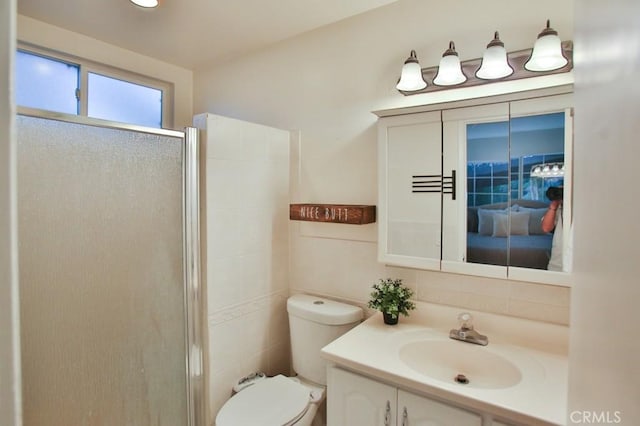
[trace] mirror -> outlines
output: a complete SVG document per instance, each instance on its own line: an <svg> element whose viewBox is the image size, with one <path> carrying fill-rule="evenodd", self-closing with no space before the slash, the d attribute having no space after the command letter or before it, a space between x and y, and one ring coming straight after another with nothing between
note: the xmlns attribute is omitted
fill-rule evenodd
<svg viewBox="0 0 640 426"><path fill-rule="evenodd" d="M458 203L443 200L443 247L442 270L460 273L565 285L569 285L571 233L571 155L572 151L571 94L565 94L443 111L443 145L444 169L457 168L459 177L458 192L463 195ZM560 209L554 210L561 203L551 203L546 194L549 187L560 188L565 192ZM542 220L547 217L544 227Z"/></svg>
<svg viewBox="0 0 640 426"><path fill-rule="evenodd" d="M556 215L548 211L550 203L546 193L549 188L563 188L565 169L564 158L565 112L553 113L512 118L508 121L468 124L466 133L467 227L466 262L537 269L562 271L562 258L550 264L550 260L558 257L557 252L553 257L552 242L555 231L560 229L561 224L551 230L543 229L542 221L545 214Z"/></svg>

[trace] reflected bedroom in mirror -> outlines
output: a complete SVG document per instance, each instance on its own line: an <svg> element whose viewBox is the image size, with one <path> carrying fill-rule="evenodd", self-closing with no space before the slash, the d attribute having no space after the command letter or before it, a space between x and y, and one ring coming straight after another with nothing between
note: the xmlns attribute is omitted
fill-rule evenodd
<svg viewBox="0 0 640 426"><path fill-rule="evenodd" d="M549 188L563 188L565 177L565 112L511 118L507 121L467 124L467 168L467 241L466 262L547 270L568 270L569 265L555 265L550 259L560 256L561 241L562 209L553 210L559 203L551 204L547 194ZM545 229L542 218L551 210L558 218L551 217L551 230Z"/></svg>

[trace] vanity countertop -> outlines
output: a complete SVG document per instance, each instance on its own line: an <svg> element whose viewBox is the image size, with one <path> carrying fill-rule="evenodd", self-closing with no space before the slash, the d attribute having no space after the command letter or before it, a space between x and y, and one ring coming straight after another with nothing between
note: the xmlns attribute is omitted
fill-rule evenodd
<svg viewBox="0 0 640 426"><path fill-rule="evenodd" d="M411 317L401 317L398 325L385 325L379 312L322 349L322 357L334 364L408 390L519 423L531 425L564 425L566 421L567 397L567 327L484 313L473 313L476 330L489 337L489 346L481 346L449 339L449 330L457 327L456 315L462 310L434 305L428 305L411 313ZM482 365L484 359L498 358L508 360L521 374L511 383L494 386L474 386L474 374L488 375L490 380L493 371L504 372L500 364L487 363L487 368L482 368L474 373L470 373L470 384L466 385L441 377L436 379L433 374L423 373L407 364L407 346L412 345L420 350L421 341L439 342L449 348L458 348L465 359L461 364ZM478 354L477 362L468 358L475 358L473 354Z"/></svg>

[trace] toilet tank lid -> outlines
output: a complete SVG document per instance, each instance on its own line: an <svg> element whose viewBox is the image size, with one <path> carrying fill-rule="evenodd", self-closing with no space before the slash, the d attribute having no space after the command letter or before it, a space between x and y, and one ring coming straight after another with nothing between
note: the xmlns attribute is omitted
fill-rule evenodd
<svg viewBox="0 0 640 426"><path fill-rule="evenodd" d="M295 316L319 323L330 325L339 325L355 323L361 320L363 316L363 311L359 307L314 296L302 294L298 294L290 297L287 302L287 309L289 314Z"/></svg>

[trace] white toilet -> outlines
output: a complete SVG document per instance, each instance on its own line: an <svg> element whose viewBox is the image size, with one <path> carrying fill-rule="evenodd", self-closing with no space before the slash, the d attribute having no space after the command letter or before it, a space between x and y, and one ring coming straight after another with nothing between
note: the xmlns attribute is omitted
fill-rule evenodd
<svg viewBox="0 0 640 426"><path fill-rule="evenodd" d="M287 308L289 319L293 367L297 376L292 378L280 375L259 381L236 394L225 403L216 416L216 426L310 426L325 396L326 382L326 365L320 354L320 349L355 326L362 320L363 312L357 307L309 295L294 295L287 300Z"/></svg>

